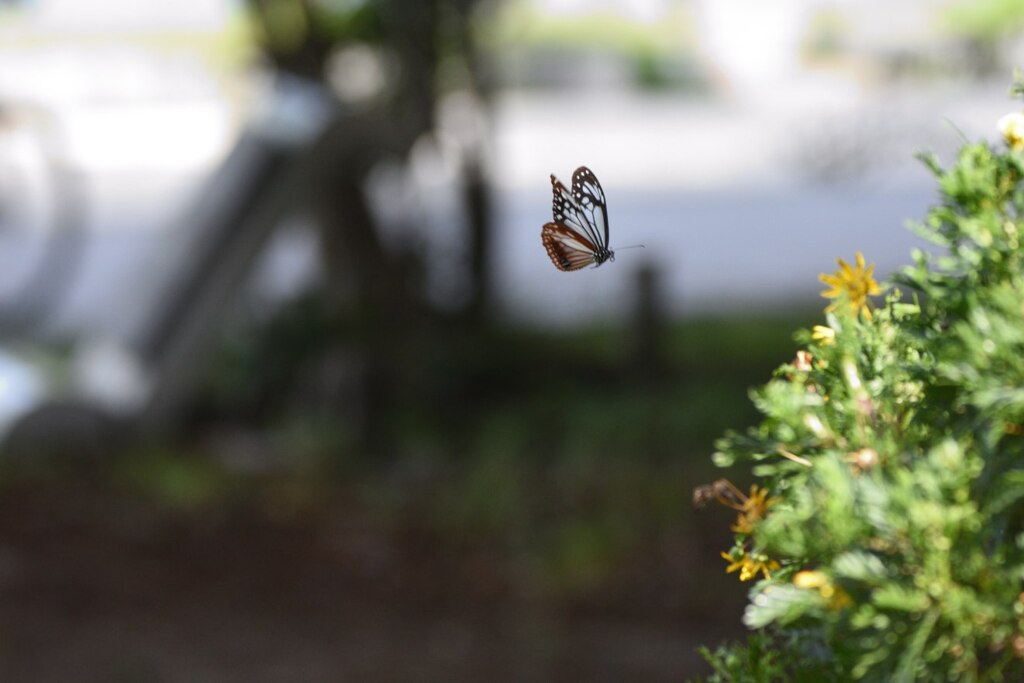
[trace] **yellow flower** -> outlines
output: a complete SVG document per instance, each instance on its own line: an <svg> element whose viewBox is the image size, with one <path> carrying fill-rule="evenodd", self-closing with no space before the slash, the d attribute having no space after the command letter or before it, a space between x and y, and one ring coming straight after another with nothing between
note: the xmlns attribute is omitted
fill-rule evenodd
<svg viewBox="0 0 1024 683"><path fill-rule="evenodd" d="M756 512L762 517L766 514L767 508L777 502L780 498L767 498L768 490L764 488L760 488L756 484L751 486L750 495L744 505L744 512Z"/></svg>
<svg viewBox="0 0 1024 683"><path fill-rule="evenodd" d="M833 610L841 610L853 604L853 600L849 594L841 588L834 588L834 594L828 597L829 601L828 607Z"/></svg>
<svg viewBox="0 0 1024 683"><path fill-rule="evenodd" d="M764 518L767 514L769 507L777 502L780 498L767 498L768 490L755 485L751 485L750 494L743 502L737 521L731 530L737 533L751 533L755 524Z"/></svg>
<svg viewBox="0 0 1024 683"><path fill-rule="evenodd" d="M722 552L721 556L731 563L726 569L727 573L739 570L740 572L739 577L741 581L747 581L757 577L757 573L762 573L765 579L770 579L770 572L780 568L780 564L776 561L761 555L756 558L745 552L742 555L738 560L728 553Z"/></svg>
<svg viewBox="0 0 1024 683"><path fill-rule="evenodd" d="M735 533L751 534L753 531L754 525L757 519L753 519L747 516L742 512L738 517L736 523L731 526L729 529Z"/></svg>
<svg viewBox="0 0 1024 683"><path fill-rule="evenodd" d="M1024 113L1020 112L1012 112L1000 118L997 125L1007 145L1016 152L1024 151Z"/></svg>
<svg viewBox="0 0 1024 683"><path fill-rule="evenodd" d="M815 570L804 570L794 575L793 580L794 585L798 588L818 591L819 595L826 601L829 608L835 610L844 608L852 604L852 599L843 589L834 585L826 574Z"/></svg>
<svg viewBox="0 0 1024 683"><path fill-rule="evenodd" d="M828 326L814 325L812 329L812 340L816 341L823 346L826 346L834 344L836 335L835 330Z"/></svg>
<svg viewBox="0 0 1024 683"><path fill-rule="evenodd" d="M766 516L769 507L777 502L780 498L768 498L768 490L752 484L749 497L742 493L736 486L726 479L720 479L711 484L697 487L694 491L693 498L694 506L699 508L704 506L712 499L739 512L737 521L732 528L734 532L748 534L752 532L755 524Z"/></svg>
<svg viewBox="0 0 1024 683"><path fill-rule="evenodd" d="M817 589L829 583L828 578L825 574L819 571L806 571L801 571L794 575L793 582L796 587L804 589Z"/></svg>
<svg viewBox="0 0 1024 683"><path fill-rule="evenodd" d="M867 318L871 320L871 313L867 296L881 295L881 290L877 282L873 277L874 265L866 266L862 252L856 252L856 268L852 267L842 259L836 259L840 269L832 274L821 274L818 279L831 288L821 292L822 296L832 299L846 298L850 305L855 316L862 311ZM825 310L829 312L835 310L839 306L839 301L834 301Z"/></svg>

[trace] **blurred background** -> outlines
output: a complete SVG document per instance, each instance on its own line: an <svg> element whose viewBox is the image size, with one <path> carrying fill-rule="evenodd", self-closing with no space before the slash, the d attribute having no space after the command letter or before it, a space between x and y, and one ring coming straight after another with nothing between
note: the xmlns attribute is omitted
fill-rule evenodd
<svg viewBox="0 0 1024 683"><path fill-rule="evenodd" d="M709 461L718 435L756 422L746 393L798 350L792 332L821 321L818 275L860 250L884 278L921 245L905 225L938 199L933 181L913 155L927 149L948 162L963 139L996 138L1014 65L1024 62L1024 6L1011 0L333 0L1 0L0 19L0 674L4 681L579 681L675 681L704 672L696 647L740 635L745 587L724 571L732 518L727 509L691 510L692 488L724 475ZM540 226L550 219L550 172L566 180L583 163L597 172L608 198L612 248L643 243L597 270L557 272L539 244Z"/></svg>

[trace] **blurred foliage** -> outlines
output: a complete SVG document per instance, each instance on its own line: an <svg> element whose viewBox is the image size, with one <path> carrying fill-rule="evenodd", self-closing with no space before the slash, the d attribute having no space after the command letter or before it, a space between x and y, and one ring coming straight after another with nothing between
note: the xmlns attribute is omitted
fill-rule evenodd
<svg viewBox="0 0 1024 683"><path fill-rule="evenodd" d="M383 35L384 14L394 7L386 0L364 0L312 2L305 0L261 0L248 6L253 19L251 20L260 42L276 52L284 53L298 49L315 34L327 42L340 43L353 41L378 42Z"/></svg>
<svg viewBox="0 0 1024 683"><path fill-rule="evenodd" d="M814 635L795 631L783 634L753 633L744 641L722 645L713 651L701 647L700 652L712 666L714 672L706 678L693 679L699 683L728 683L740 681L747 683L777 683L781 681L792 681L796 683L818 683L831 680L843 680L842 673L835 668L835 664L820 657L826 651L813 641ZM795 643L785 644L781 638L802 639L801 647L794 647Z"/></svg>
<svg viewBox="0 0 1024 683"><path fill-rule="evenodd" d="M844 13L834 9L823 9L814 13L809 22L803 43L803 51L807 56L817 59L826 59L839 57L844 52L846 35L851 31L851 21Z"/></svg>
<svg viewBox="0 0 1024 683"><path fill-rule="evenodd" d="M681 451L706 450L732 419L747 421L757 413L734 395L770 372L772 359L796 348L784 329L788 319L707 319L688 320L668 327L664 341L664 381L652 384L636 378L630 366L630 338L618 327L595 327L567 333L493 327L438 340L425 333L406 362L424 377L404 380L387 418L389 432L413 450L431 442L454 458L490 445L513 444L531 458L574 457L578 453L619 453L639 446L646 459L673 459ZM218 419L273 420L301 424L331 424L329 440L337 446L358 427L358 410L339 413L335 395L361 376L358 359L337 359L337 340L360 339L360 323L335 319L314 295L283 309L271 321L237 329L225 339L220 356L211 364L202 410ZM324 363L352 368L325 387Z"/></svg>
<svg viewBox="0 0 1024 683"><path fill-rule="evenodd" d="M1024 31L1024 6L1016 0L970 0L955 3L945 8L942 13L942 24L949 31L955 34L978 40L993 42L1001 40Z"/></svg>
<svg viewBox="0 0 1024 683"><path fill-rule="evenodd" d="M424 334L417 359L405 361L422 376L402 383L382 420L388 449L371 454L359 445L361 411L342 394L314 386L336 354L337 340L358 337L359 324L334 320L311 298L283 310L271 322L231 334L211 369L205 400L195 418L206 424L260 427L271 441L271 467L302 468L310 477L331 480L341 496L395 533L412 528L454 554L486 553L521 591L566 598L597 596L611 585L641 583L660 571L655 558L704 541L690 534L688 489L711 472L706 458L715 437L731 424L752 422L757 412L738 396L769 373L775 358L794 352L791 319L702 319L679 322L665 329L663 381L642 381L632 373L630 339L620 327L602 326L560 333L516 328L487 328L437 344ZM712 614L722 606L718 597L696 591L685 599ZM342 383L360 380L357 372L342 375ZM685 578L700 584L699 573Z"/></svg>
<svg viewBox="0 0 1024 683"><path fill-rule="evenodd" d="M558 55L561 62L567 54L614 56L627 65L633 80L638 86L654 89L676 87L703 89L705 80L697 56L696 27L687 9L679 5L665 17L653 22L638 21L611 11L597 11L569 16L553 14L527 2L510 1L502 3L490 12L481 12L477 27L478 40L482 46L506 58L509 54L530 53L540 60Z"/></svg>
<svg viewBox="0 0 1024 683"><path fill-rule="evenodd" d="M988 77L1005 72L1006 57L1003 50L1011 40L1021 35L1024 30L1024 6L1016 0L972 0L959 2L944 9L940 15L940 24L948 33L961 39L965 48L961 60L961 68L965 66L979 76Z"/></svg>
<svg viewBox="0 0 1024 683"><path fill-rule="evenodd" d="M694 33L689 17L679 10L666 20L650 23L632 21L618 13L598 12L562 17L549 13L530 3L512 1L503 3L497 16L493 17L494 25L486 37L500 47L513 45L528 46L561 46L609 50L622 54L670 53L685 47L686 38Z"/></svg>
<svg viewBox="0 0 1024 683"><path fill-rule="evenodd" d="M697 560L727 541L728 535L696 525L687 492L713 470L706 457L715 436L729 424L750 423L757 414L739 395L768 375L776 357L792 353L794 319L691 319L666 328L664 381L641 381L633 374L629 337L613 325L558 332L503 328L473 332L472 340L432 349L427 377L438 393L399 392L382 419L390 447L384 452L363 450L358 435L362 413L343 396L321 400L315 387L340 340L357 333L358 326L321 317L322 309L305 301L281 311L274 320L232 333L210 370L204 398L194 410L189 439L141 447L136 444L101 463L80 458L65 468L4 462L0 480L7 501L53 499L119 538L169 540L193 536L209 540L239 534L297 534L323 548L356 580L379 590L401 590L418 600L443 599L453 604L527 598L555 606L656 619L684 614L713 626L739 614L740 595L722 597L731 578Z"/></svg>
<svg viewBox="0 0 1024 683"><path fill-rule="evenodd" d="M775 379L752 394L764 420L747 432L731 432L717 444L716 463L746 466L770 489L773 503L740 495L724 502L740 512L730 559L755 569L777 566L751 589L744 621L751 629L768 629L771 645L762 637L708 655L719 681L760 680L765 666L752 651L771 648L770 661L783 662L769 680L821 680L818 661L840 673L829 680L907 681L918 680L1002 681L1024 679L1024 526L1024 478L1020 465L1024 449L1024 251L1019 243L1024 226L1024 157L1011 149L965 143L955 164L945 169L935 158L923 157L941 189L942 200L915 229L942 249L939 255L918 251L874 314L857 306L840 306L827 316L828 327L801 333L807 353L778 369Z"/></svg>
<svg viewBox="0 0 1024 683"><path fill-rule="evenodd" d="M222 498L230 487L229 478L226 471L208 458L183 457L179 454L163 451L151 451L139 454L135 457L124 461L116 470L116 482L125 489L175 510L188 511L196 510L222 502Z"/></svg>

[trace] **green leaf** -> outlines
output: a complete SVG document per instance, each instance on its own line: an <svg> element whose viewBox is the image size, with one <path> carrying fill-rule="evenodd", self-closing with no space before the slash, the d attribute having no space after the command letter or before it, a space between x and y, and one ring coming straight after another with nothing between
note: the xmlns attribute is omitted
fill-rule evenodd
<svg viewBox="0 0 1024 683"><path fill-rule="evenodd" d="M769 586L754 595L744 614L744 623L750 628L762 628L774 622L782 624L790 623L802 616L809 610L822 604L822 599L817 592L799 588L788 584Z"/></svg>
<svg viewBox="0 0 1024 683"><path fill-rule="evenodd" d="M931 602L928 596L922 591L897 584L888 584L875 590L872 594L872 603L879 608L909 612L921 612L928 608Z"/></svg>
<svg viewBox="0 0 1024 683"><path fill-rule="evenodd" d="M1024 497L1024 470L1014 470L1003 474L994 486L992 490L986 498L982 512L987 516L993 516L1003 511L1017 502Z"/></svg>
<svg viewBox="0 0 1024 683"><path fill-rule="evenodd" d="M886 578L887 574L885 566L881 560L873 554L860 551L851 551L840 554L832 561L832 568L836 577L851 579L871 583L875 583Z"/></svg>

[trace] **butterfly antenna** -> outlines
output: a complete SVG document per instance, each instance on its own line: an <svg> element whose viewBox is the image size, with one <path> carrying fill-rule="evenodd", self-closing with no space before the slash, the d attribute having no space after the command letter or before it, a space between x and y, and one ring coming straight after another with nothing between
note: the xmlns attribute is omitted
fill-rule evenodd
<svg viewBox="0 0 1024 683"><path fill-rule="evenodd" d="M620 247L616 247L615 251L619 251L627 249L640 248L645 248L645 245L640 244L638 245L632 245Z"/></svg>

